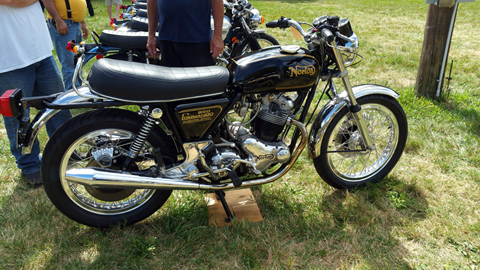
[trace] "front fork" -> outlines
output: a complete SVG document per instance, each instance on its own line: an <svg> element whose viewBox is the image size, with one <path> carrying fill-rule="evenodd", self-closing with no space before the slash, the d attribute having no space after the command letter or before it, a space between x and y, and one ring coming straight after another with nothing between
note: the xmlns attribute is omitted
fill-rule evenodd
<svg viewBox="0 0 480 270"><path fill-rule="evenodd" d="M331 41L329 45L333 48L333 51L335 56L339 71L338 77L342 79L350 104L349 109L358 126L364 141L366 149L373 150L375 147L373 140L369 132L368 127L366 123L361 110L361 106L357 102L348 77L348 72L345 66L341 52L337 47L335 41Z"/></svg>

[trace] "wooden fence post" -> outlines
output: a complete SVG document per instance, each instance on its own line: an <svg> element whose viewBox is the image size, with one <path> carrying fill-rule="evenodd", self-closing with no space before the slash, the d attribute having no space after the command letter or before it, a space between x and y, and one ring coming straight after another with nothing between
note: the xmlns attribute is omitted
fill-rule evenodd
<svg viewBox="0 0 480 270"><path fill-rule="evenodd" d="M428 10L427 19L425 28L423 45L418 72L417 75L415 88L417 95L428 97L436 100L437 96L436 93L440 83L440 90L442 87L445 71L441 75L442 64L445 52L448 54L451 36L448 35L450 26L452 21L452 16L456 16L456 7L439 7L433 4L430 4Z"/></svg>

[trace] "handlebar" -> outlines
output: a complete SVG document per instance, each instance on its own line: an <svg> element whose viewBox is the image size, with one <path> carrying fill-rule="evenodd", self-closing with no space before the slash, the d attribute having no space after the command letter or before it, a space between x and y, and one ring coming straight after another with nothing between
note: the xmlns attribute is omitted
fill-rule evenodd
<svg viewBox="0 0 480 270"><path fill-rule="evenodd" d="M299 22L289 18L282 17L278 20L271 21L266 23L266 28L278 28L285 29L289 27L292 27L301 33L303 37L307 40L313 37L313 33L319 33L322 39L326 42L330 43L334 41L336 36L337 37L344 40L348 42L355 43L355 40L345 36L340 33L337 28L332 26L328 24L322 25L312 32L311 31L307 32L304 31Z"/></svg>
<svg viewBox="0 0 480 270"><path fill-rule="evenodd" d="M299 31L304 37L307 35L307 32L305 32L298 22L289 18L286 18L282 16L279 20L267 22L266 25L267 28L278 28L276 27L283 29L290 27L292 27Z"/></svg>
<svg viewBox="0 0 480 270"><path fill-rule="evenodd" d="M223 4L225 8L229 9L233 9L234 3L231 3L225 0L223 0Z"/></svg>
<svg viewBox="0 0 480 270"><path fill-rule="evenodd" d="M225 8L230 9L237 9L235 10L241 11L245 9L249 10L253 6L249 3L245 1L231 1L223 0L223 4Z"/></svg>

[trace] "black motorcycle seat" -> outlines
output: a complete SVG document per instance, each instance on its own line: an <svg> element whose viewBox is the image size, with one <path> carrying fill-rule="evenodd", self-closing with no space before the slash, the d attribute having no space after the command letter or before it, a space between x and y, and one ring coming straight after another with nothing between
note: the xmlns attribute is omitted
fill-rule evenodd
<svg viewBox="0 0 480 270"><path fill-rule="evenodd" d="M134 16L130 21L126 23L126 26L132 29L136 29L140 31L148 31L148 18L144 17L142 17Z"/></svg>
<svg viewBox="0 0 480 270"><path fill-rule="evenodd" d="M99 42L103 45L110 46L127 49L133 49L146 50L146 46L148 38L148 32L140 31L121 31L107 30L103 30L100 36Z"/></svg>
<svg viewBox="0 0 480 270"><path fill-rule="evenodd" d="M220 95L225 92L230 76L228 69L224 67L218 66L175 68L103 58L96 61L92 67L88 76L88 80L93 92L101 96L119 100L139 102L143 103L152 102L162 102L184 100L200 97L206 97Z"/></svg>
<svg viewBox="0 0 480 270"><path fill-rule="evenodd" d="M147 4L145 0L145 2L139 1L138 0L135 4L135 8L140 9L147 9Z"/></svg>
<svg viewBox="0 0 480 270"><path fill-rule="evenodd" d="M146 18L148 17L147 13L147 9L137 9L136 12L136 16Z"/></svg>

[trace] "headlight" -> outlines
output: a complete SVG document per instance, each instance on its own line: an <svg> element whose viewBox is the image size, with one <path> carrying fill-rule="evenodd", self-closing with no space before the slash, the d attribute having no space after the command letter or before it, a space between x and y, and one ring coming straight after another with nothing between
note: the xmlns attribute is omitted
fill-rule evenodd
<svg viewBox="0 0 480 270"><path fill-rule="evenodd" d="M254 8L253 8L250 10L251 14L251 22L253 26L257 26L261 24L262 24L263 20L262 16L260 16L258 9Z"/></svg>
<svg viewBox="0 0 480 270"><path fill-rule="evenodd" d="M337 46L341 49L345 65L347 66L353 63L356 57L356 52L359 46L358 37L353 31L350 23L348 18L340 19L338 26L341 34L349 38L351 40L349 41L342 40L337 38Z"/></svg>
<svg viewBox="0 0 480 270"><path fill-rule="evenodd" d="M342 53L343 59L346 66L347 66L353 63L356 57L357 53L356 53L359 46L359 44L357 36L354 32L349 38L355 42L347 42L343 45L337 43L338 46Z"/></svg>

